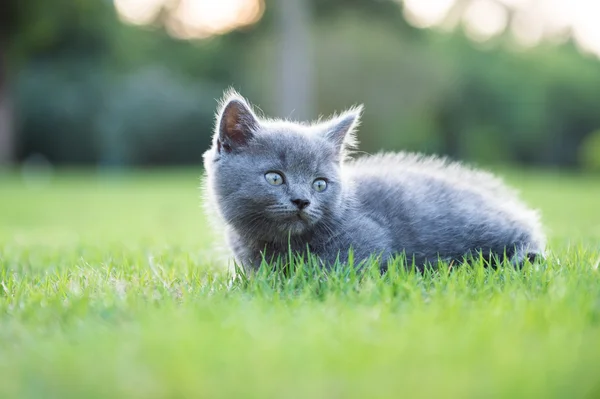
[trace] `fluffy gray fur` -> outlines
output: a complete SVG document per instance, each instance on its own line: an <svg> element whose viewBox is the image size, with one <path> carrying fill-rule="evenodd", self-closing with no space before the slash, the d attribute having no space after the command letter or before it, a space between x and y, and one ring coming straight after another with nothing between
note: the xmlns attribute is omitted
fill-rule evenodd
<svg viewBox="0 0 600 399"><path fill-rule="evenodd" d="M463 260L465 256L481 254L503 259L506 254L516 265L543 253L545 242L537 212L524 205L513 191L489 173L473 170L459 164L435 157L406 153L385 153L352 160L347 156L355 144L354 134L363 107L356 107L326 121L308 124L258 117L247 101L234 91L228 91L220 105L212 146L204 155L208 209L224 225L228 243L238 263L248 270L257 268L263 259L285 258L290 252L303 253L307 250L319 257L325 266L346 261L351 247L357 261L373 256L381 256L383 268L392 255L403 253L418 266L439 261ZM283 184L271 185L264 175L277 171L283 178ZM313 184L316 179L324 179L328 186L319 193Z"/></svg>

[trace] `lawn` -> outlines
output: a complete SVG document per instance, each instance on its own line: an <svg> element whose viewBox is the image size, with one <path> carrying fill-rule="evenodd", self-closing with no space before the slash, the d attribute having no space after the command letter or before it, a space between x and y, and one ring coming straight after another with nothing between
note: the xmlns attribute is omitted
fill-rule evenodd
<svg viewBox="0 0 600 399"><path fill-rule="evenodd" d="M337 273L326 276L304 271L287 278L275 274L233 279L225 273L219 244L203 217L198 189L200 171L139 172L120 175L70 171L59 172L49 181L18 173L0 173L0 397L49 398L395 398L491 398L495 397L600 398L600 177L535 172L510 172L508 179L531 205L540 208L549 234L551 254L547 262L517 271L511 269L487 270L478 265L421 274L392 269L388 275Z"/></svg>

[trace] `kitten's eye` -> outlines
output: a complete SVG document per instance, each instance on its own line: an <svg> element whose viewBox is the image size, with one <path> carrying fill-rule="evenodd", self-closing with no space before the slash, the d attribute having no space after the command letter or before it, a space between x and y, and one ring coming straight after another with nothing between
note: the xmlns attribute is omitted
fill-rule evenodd
<svg viewBox="0 0 600 399"><path fill-rule="evenodd" d="M315 191L320 192L324 192L327 187L327 182L323 179L318 179L313 182L313 187Z"/></svg>
<svg viewBox="0 0 600 399"><path fill-rule="evenodd" d="M265 174L265 178L268 183L275 186L281 185L283 182L283 177L279 173L273 172L269 172Z"/></svg>

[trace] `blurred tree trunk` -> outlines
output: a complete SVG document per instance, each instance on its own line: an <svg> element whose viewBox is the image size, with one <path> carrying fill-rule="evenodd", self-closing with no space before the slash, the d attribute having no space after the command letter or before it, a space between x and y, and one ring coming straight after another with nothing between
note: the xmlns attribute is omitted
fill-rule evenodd
<svg viewBox="0 0 600 399"><path fill-rule="evenodd" d="M1 40L0 43L0 165L10 164L13 160L14 154L14 141L12 127L12 111L11 107L8 83L8 76L5 49Z"/></svg>
<svg viewBox="0 0 600 399"><path fill-rule="evenodd" d="M311 42L311 17L310 2L305 0L278 0L276 17L280 40L279 59L279 75L276 87L277 111L280 117L289 117L293 119L301 120L314 118L315 101L314 96L313 56Z"/></svg>
<svg viewBox="0 0 600 399"><path fill-rule="evenodd" d="M12 112L8 79L8 44L17 23L17 19L18 0L0 0L0 166L9 164L13 161L14 153L14 138L12 128Z"/></svg>

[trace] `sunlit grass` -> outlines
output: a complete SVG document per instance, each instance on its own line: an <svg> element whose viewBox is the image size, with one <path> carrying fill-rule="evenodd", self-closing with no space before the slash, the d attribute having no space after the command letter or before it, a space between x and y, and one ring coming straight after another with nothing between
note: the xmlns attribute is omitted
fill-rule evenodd
<svg viewBox="0 0 600 399"><path fill-rule="evenodd" d="M486 269L479 264L418 273L394 266L382 277L374 267L361 274L346 269L325 273L309 262L295 260L296 270L285 274L262 269L256 276L232 275L224 268L199 204L199 172L134 173L119 177L80 173L59 174L47 188L27 189L16 174L0 177L0 397L115 397L138 398L181 397L293 397L390 397L596 397L600 395L598 372L600 368L600 213L595 212L600 194L599 179L539 174L512 174L510 180L519 187L528 201L542 210L551 235L549 260L517 271L510 268Z"/></svg>

